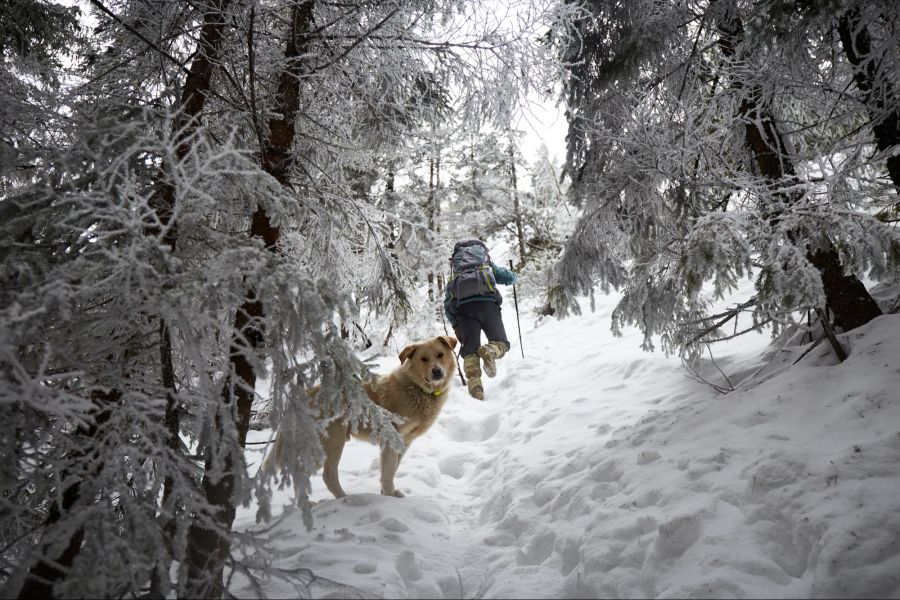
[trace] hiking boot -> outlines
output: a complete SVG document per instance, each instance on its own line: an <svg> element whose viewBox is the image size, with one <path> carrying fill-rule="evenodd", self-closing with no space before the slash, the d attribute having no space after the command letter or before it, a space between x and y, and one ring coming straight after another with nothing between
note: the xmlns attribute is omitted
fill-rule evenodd
<svg viewBox="0 0 900 600"><path fill-rule="evenodd" d="M484 399L484 393L481 378L476 376L477 377L469 377L467 380L467 385L470 396L476 399L483 401Z"/></svg>
<svg viewBox="0 0 900 600"><path fill-rule="evenodd" d="M500 342L490 342L478 348L478 354L483 361L484 371L488 377L494 377L496 374L496 365L495 361L503 357L507 350L506 346Z"/></svg>
<svg viewBox="0 0 900 600"><path fill-rule="evenodd" d="M471 354L463 357L463 370L466 378L476 378L480 379L482 373L481 372L480 359L478 354Z"/></svg>
<svg viewBox="0 0 900 600"><path fill-rule="evenodd" d="M463 364L464 373L467 379L467 385L469 393L472 397L481 400L485 399L481 379L481 374L480 357L476 354L471 354L464 357Z"/></svg>

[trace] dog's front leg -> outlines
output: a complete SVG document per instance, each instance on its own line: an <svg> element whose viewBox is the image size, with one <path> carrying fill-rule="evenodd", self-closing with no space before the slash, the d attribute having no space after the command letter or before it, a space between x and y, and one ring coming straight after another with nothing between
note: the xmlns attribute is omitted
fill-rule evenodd
<svg viewBox="0 0 900 600"><path fill-rule="evenodd" d="M381 494L398 497L404 497L403 493L395 489L394 484L394 478L402 455L396 452L387 446L384 446L381 452Z"/></svg>

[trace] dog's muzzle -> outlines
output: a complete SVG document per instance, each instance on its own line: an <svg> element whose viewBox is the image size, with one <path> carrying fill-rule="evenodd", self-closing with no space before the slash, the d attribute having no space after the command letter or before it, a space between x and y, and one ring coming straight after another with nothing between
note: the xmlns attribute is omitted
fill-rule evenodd
<svg viewBox="0 0 900 600"><path fill-rule="evenodd" d="M437 367L433 367L431 371L431 375L432 381L436 381L440 380L444 378L444 372L441 368Z"/></svg>

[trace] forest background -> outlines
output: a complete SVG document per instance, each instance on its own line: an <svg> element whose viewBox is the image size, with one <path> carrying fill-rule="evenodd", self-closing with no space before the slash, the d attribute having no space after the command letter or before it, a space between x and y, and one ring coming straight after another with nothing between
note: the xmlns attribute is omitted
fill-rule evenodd
<svg viewBox="0 0 900 600"><path fill-rule="evenodd" d="M273 486L292 485L309 520L308 481L320 454L321 417L335 415L372 426L387 444L399 444L389 418L358 391L367 369L357 352L438 332L448 250L455 239L477 237L510 246L523 294L539 299L540 316L576 314L598 289L622 291L611 325L639 327L647 350L657 346L692 363L716 341L766 326L776 335L787 326L803 326L843 353L835 333L860 327L882 313L866 286L897 280L900 171L898 7L893 1L673 0L527 2L247 0L92 0L72 6L43 0L11 0L0 7L0 136L0 399L8 414L0 428L4 592L22 597L162 595L221 597L234 546L255 543L232 530L236 507L253 500L266 521ZM297 463L277 479L247 475L244 447L255 418L255 383L264 376L272 385L264 418L294 434ZM524 156L519 122L529 98L560 105L567 119L566 157L560 166L547 151ZM749 277L754 292L722 313L710 308ZM325 389L312 408L304 390L317 382Z"/></svg>

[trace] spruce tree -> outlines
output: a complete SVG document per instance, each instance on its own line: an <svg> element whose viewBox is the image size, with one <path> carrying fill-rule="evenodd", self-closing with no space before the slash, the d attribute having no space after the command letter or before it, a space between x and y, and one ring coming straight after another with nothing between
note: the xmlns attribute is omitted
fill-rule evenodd
<svg viewBox="0 0 900 600"><path fill-rule="evenodd" d="M830 67L829 57L839 56L837 39L816 31L794 37L783 35L774 4L748 6L731 0L718 0L701 7L649 0L630 3L594 1L569 42L559 44L562 59L570 65L566 87L569 127L566 170L573 180L572 199L583 212L554 274L551 294L559 310L578 310L573 296L593 293L595 284L623 289L623 298L613 316L613 329L634 323L643 330L647 349L658 339L667 351L697 353L704 343L733 333L736 318L747 312L751 319L737 330L773 323L776 331L799 310L831 308L839 325L849 330L881 313L858 277L896 277L897 233L872 217L889 200L883 187L872 186L863 154L845 154L848 129L866 119L865 108L837 91L851 82L852 70ZM739 300L726 314L710 314L709 307L748 277L755 279L756 295Z"/></svg>

